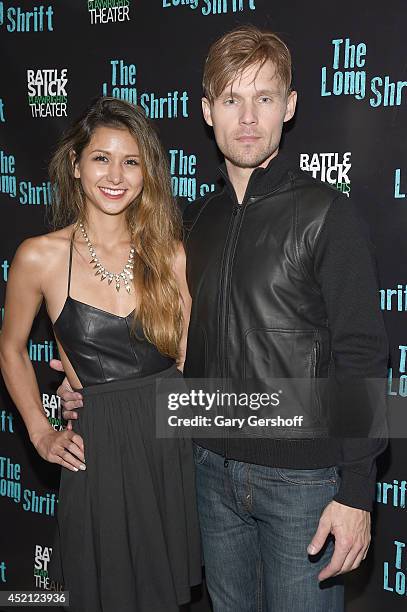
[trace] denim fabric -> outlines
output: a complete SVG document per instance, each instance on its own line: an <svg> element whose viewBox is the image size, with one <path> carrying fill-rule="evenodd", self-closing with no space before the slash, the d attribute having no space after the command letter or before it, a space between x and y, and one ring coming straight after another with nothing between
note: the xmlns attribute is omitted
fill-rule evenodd
<svg viewBox="0 0 407 612"><path fill-rule="evenodd" d="M314 557L309 557L306 550L316 530L321 513L339 489L339 477L336 467L303 470L270 467L229 460L226 468L222 456L194 444L198 506L207 584L215 612L344 612L344 590L342 576L318 583L317 574L328 564L333 552L333 539L328 540L322 552Z"/></svg>

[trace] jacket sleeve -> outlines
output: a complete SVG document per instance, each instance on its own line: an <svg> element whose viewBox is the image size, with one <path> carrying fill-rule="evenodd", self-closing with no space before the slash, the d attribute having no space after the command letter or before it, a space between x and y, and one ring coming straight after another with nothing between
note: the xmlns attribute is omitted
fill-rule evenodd
<svg viewBox="0 0 407 612"><path fill-rule="evenodd" d="M339 411L341 424L358 422L359 429L366 414L376 423L374 436L367 434L370 425L366 424L366 435L357 436L339 436L339 466L341 473L341 486L334 500L349 506L371 511L375 492L376 470L376 458L387 447L385 381L387 374L389 348L382 316L379 307L377 272L373 246L370 240L368 228L351 199L339 195L332 203L327 213L315 245L314 271L326 306L330 334L335 388L334 410ZM379 393L374 394L374 383L379 383Z"/></svg>

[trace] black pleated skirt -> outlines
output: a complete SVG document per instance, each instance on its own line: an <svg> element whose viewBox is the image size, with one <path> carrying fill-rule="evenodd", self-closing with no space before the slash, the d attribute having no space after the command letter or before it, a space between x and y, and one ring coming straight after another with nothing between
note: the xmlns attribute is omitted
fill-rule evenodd
<svg viewBox="0 0 407 612"><path fill-rule="evenodd" d="M195 492L194 469L191 440L179 438L161 439L155 436L155 408L156 378L182 376L175 366L163 372L150 376L92 386L83 388L84 406L78 410L79 418L73 421L73 428L84 440L86 470L74 472L62 467L57 512L57 529L49 570L49 579L62 583L70 595L69 612L178 612L178 606L190 600L190 587L201 582L201 551Z"/></svg>

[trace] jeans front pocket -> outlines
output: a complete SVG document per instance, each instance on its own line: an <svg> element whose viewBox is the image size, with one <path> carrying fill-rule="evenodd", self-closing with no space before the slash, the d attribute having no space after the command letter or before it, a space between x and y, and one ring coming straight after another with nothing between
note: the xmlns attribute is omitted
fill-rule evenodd
<svg viewBox="0 0 407 612"><path fill-rule="evenodd" d="M330 484L335 486L338 482L338 471L335 465L334 466L326 467L314 469L303 469L281 468L276 468L276 471L281 480L290 484L303 485L325 485Z"/></svg>
<svg viewBox="0 0 407 612"><path fill-rule="evenodd" d="M195 443L193 443L193 453L195 464L203 464L207 458L209 453L209 449L204 448Z"/></svg>

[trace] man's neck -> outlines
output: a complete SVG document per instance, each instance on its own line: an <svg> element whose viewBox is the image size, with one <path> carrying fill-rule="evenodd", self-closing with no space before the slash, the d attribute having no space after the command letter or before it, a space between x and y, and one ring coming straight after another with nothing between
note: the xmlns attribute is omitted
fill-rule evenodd
<svg viewBox="0 0 407 612"><path fill-rule="evenodd" d="M277 155L279 150L278 149L259 166L244 168L237 166L227 159L225 159L225 162L228 175L236 194L239 205L241 204L244 198L250 177L254 170L258 167L266 167L273 158Z"/></svg>
<svg viewBox="0 0 407 612"><path fill-rule="evenodd" d="M242 168L236 166L226 159L225 162L228 175L236 194L237 199L239 204L241 204L243 200L247 187L249 180L254 168Z"/></svg>

